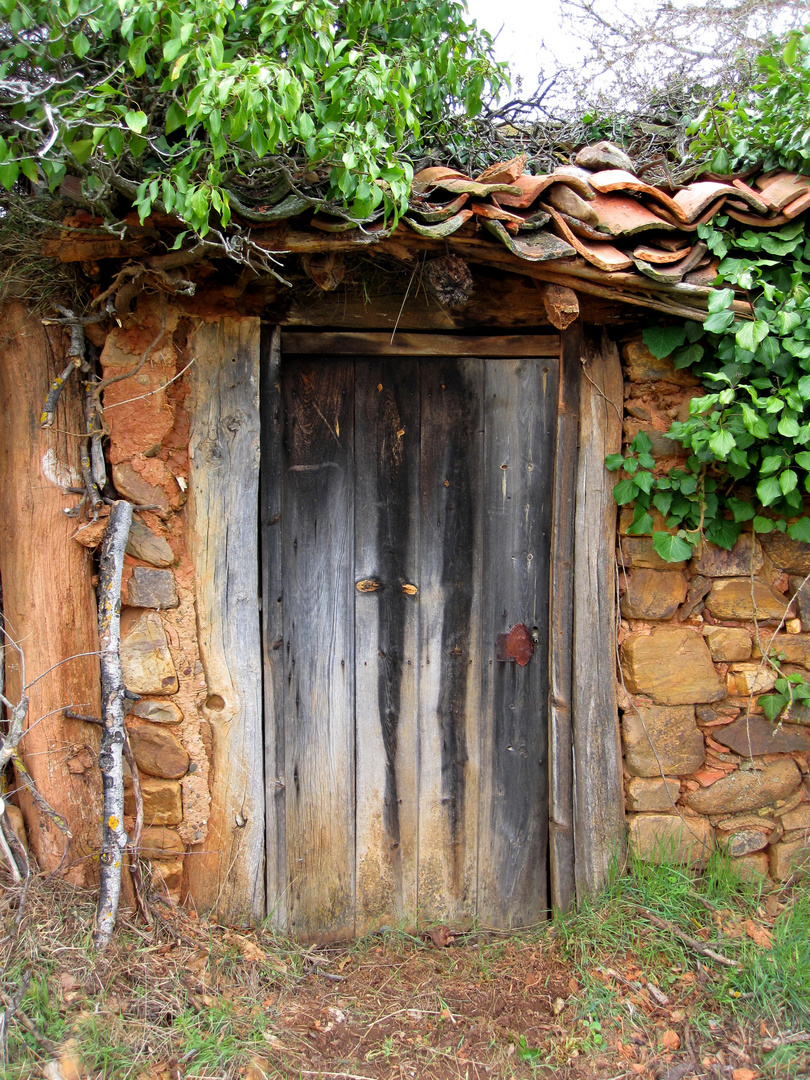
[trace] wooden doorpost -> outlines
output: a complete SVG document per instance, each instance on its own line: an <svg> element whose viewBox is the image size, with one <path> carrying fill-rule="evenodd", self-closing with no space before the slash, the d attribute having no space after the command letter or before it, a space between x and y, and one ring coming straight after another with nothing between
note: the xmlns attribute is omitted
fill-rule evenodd
<svg viewBox="0 0 810 1080"><path fill-rule="evenodd" d="M575 518L573 692L574 833L576 894L579 903L606 882L612 861L622 859L625 842L622 765L616 697L616 603L615 548L616 506L612 495L613 479L605 467L605 455L621 451L623 391L621 367L617 347L603 332L600 340L588 340L580 355L580 419Z"/></svg>
<svg viewBox="0 0 810 1080"><path fill-rule="evenodd" d="M40 417L50 384L64 367L65 342L59 329L46 332L39 319L28 315L21 305L13 304L3 309L3 335L0 341L0 398L4 415L0 430L0 574L2 578L5 628L24 651L26 681L31 687L27 731L20 745L21 755L41 795L65 818L73 835L67 862L69 879L89 887L97 878L101 815L100 780L95 764L100 736L96 726L63 717L65 707L84 714L100 715L98 642L91 553L71 539L79 525L62 512L78 501L66 488L81 484L77 433L85 427L78 375L65 387L52 428L40 430ZM21 799L30 844L43 871L57 868L68 842L52 821L37 810L23 789ZM20 694L20 665L14 651L6 648L6 697L17 702Z"/></svg>

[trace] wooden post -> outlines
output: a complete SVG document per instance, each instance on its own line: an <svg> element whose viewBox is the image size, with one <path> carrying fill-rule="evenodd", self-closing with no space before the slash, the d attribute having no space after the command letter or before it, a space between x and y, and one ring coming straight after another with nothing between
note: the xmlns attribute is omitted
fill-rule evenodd
<svg viewBox="0 0 810 1080"><path fill-rule="evenodd" d="M234 922L264 915L264 776L262 730L262 654L259 615L259 374L260 320L255 319L225 320L201 326L192 342L196 362L191 369L192 393L190 407L189 547L194 568L200 654L205 674L207 697L201 712L211 728L213 789L207 837L188 861L188 887L198 907L215 911L220 920Z"/></svg>
<svg viewBox="0 0 810 1080"><path fill-rule="evenodd" d="M582 356L580 390L580 441L576 493L574 591L573 712L574 783L574 833L577 901L581 901L605 884L612 860L622 858L625 839L621 751L616 700L616 655L615 542L616 506L612 496L613 476L605 469L605 456L621 450L623 390L621 367L617 347L603 334L600 344L591 344Z"/></svg>
<svg viewBox="0 0 810 1080"><path fill-rule="evenodd" d="M65 341L60 330L45 331L38 319L28 316L20 304L3 309L0 345L0 398L4 417L0 429L0 568L6 629L23 648L30 700L27 731L20 745L21 755L41 795L66 819L73 836L69 856L69 878L88 887L96 882L101 813L100 785L96 768L84 766L87 750L95 760L99 743L98 727L63 717L66 707L90 715L100 715L98 644L91 553L70 538L78 525L62 512L77 501L65 489L80 480L77 433L85 429L80 382L71 380L61 396L52 428L40 430L40 418L52 383L65 366ZM52 872L62 859L66 841L51 819L37 811L28 792L21 792L21 802L31 846L42 869ZM19 664L10 650L7 656L7 696L16 702L21 696Z"/></svg>
<svg viewBox="0 0 810 1080"><path fill-rule="evenodd" d="M554 473L554 499L551 538L549 666L550 690L549 733L549 803L550 901L554 909L564 911L570 907L575 897L573 801L572 686L575 531L574 527L579 431L579 388L584 341L582 324L578 322L562 334L561 366L559 385Z"/></svg>

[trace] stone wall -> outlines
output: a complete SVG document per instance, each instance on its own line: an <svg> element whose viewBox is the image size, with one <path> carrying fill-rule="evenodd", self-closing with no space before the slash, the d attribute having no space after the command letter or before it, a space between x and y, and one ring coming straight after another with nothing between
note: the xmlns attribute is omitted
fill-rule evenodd
<svg viewBox="0 0 810 1080"><path fill-rule="evenodd" d="M205 676L198 652L193 574L186 547L185 495L188 477L188 418L184 405L188 387L178 375L188 362L194 323L183 319L178 309L161 310L160 302L140 300L136 316L123 317L122 325L95 343L100 347L103 378L134 371L146 351L145 363L136 374L107 386L103 398L109 437L109 462L117 492L137 505L152 508L135 513L126 554L122 588L121 655L125 686L141 697L132 707L126 722L143 794L145 826L142 852L151 862L155 886L162 884L171 900L180 900L184 893L184 854L205 843L210 802L210 730L199 709L206 698ZM74 539L91 549L97 546L106 527L106 518L78 529ZM133 830L134 801L131 778L126 778L125 828ZM166 317L162 337L154 343Z"/></svg>
<svg viewBox="0 0 810 1080"><path fill-rule="evenodd" d="M810 710L796 709L780 724L769 723L756 699L773 686L778 673L762 656L782 653L782 672L803 672L810 682L810 587L799 588L810 569L810 545L796 542L779 533L759 537L745 531L730 552L707 544L688 562L666 564L656 553L650 536L627 536L633 512L625 507L620 511L618 549L621 608L619 690L630 845L635 855L656 860L667 854L701 866L718 845L728 853L744 876L769 875L781 882L797 871L810 856ZM690 398L703 393L695 378L652 356L637 338L624 343L622 350L625 372L625 440L628 444L640 429L649 433L659 470L678 464L679 446L664 436L671 421L687 416ZM660 517L654 527L667 527Z"/></svg>

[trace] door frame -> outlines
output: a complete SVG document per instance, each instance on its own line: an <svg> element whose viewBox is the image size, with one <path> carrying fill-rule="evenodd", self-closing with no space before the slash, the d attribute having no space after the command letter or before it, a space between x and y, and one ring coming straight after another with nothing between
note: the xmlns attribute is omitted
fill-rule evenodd
<svg viewBox="0 0 810 1080"><path fill-rule="evenodd" d="M195 339L195 362L190 371L189 547L194 573L200 649L209 694L200 711L211 731L213 776L207 838L187 858L189 888L198 906L232 922L270 916L277 925L285 925L283 905L267 912L266 888L279 897L278 835L284 835L283 752L262 715L273 715L281 686L280 621L275 619L272 573L261 586L259 567L280 566L280 505L259 488L260 429L264 428L264 475L281 461L267 436L280 417L280 328L253 317L202 324ZM556 436L550 591L550 885L552 906L563 910L600 888L624 853L625 831L622 763L616 700L616 507L612 496L613 476L604 468L605 455L621 451L622 378L618 350L605 332L576 323L560 334L562 356ZM264 594L264 629L259 626L257 598Z"/></svg>

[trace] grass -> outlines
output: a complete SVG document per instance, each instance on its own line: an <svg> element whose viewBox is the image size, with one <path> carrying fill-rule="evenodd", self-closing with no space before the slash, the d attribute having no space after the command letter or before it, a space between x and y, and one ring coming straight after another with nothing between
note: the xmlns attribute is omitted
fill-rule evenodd
<svg viewBox="0 0 810 1080"><path fill-rule="evenodd" d="M513 936L474 927L443 949L425 937L389 930L340 947L310 948L283 939L266 927L249 932L218 925L154 901L157 925L150 931L125 919L109 952L97 957L90 941L94 898L61 882L34 882L19 930L13 928L18 893L9 888L0 894L0 917L6 936L0 943L0 1008L9 1004L27 972L31 983L6 1030L0 1074L12 1080L42 1075L48 1061L60 1060L65 1078L138 1080L276 1080L315 1077L387 1077L577 1080L675 1076L690 1077L781 1080L807 1074L810 1064L810 979L810 891L803 883L774 892L739 881L723 858L715 857L701 874L675 866L634 865L628 875L614 875L604 893L579 911ZM678 931L734 963L730 967L699 953Z"/></svg>

